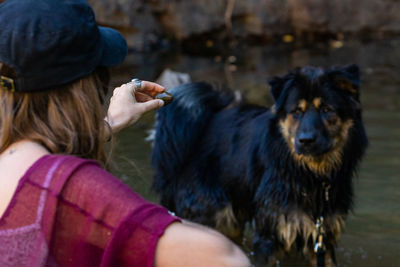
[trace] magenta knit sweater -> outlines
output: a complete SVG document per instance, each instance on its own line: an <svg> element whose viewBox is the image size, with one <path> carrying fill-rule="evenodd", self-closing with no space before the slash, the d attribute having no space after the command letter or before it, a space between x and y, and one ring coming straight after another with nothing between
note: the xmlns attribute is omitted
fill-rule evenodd
<svg viewBox="0 0 400 267"><path fill-rule="evenodd" d="M159 238L169 224L180 220L169 214L167 210L155 204L146 201L112 175L101 168L95 161L82 159L70 156L52 155L46 155L33 164L21 179L9 206L0 220L0 266L27 266L31 267L40 266L129 266L152 267L154 262L155 247Z"/></svg>

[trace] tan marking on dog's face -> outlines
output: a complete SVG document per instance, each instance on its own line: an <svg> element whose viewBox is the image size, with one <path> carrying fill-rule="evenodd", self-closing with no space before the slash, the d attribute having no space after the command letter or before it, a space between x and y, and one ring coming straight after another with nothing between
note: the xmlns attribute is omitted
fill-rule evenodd
<svg viewBox="0 0 400 267"><path fill-rule="evenodd" d="M329 133L333 138L335 144L339 142L342 138L347 139L347 137L343 136L342 129L347 127L345 125L342 121L336 114L332 114L328 119L324 121L325 126ZM347 133L346 131L345 135Z"/></svg>
<svg viewBox="0 0 400 267"><path fill-rule="evenodd" d="M303 99L301 99L298 104L298 107L302 110L300 111L305 112L307 109L307 101Z"/></svg>
<svg viewBox="0 0 400 267"><path fill-rule="evenodd" d="M300 155L294 152L294 157L303 165L308 167L312 171L318 174L327 176L335 169L339 168L342 163L342 154L344 146L347 142L348 134L349 129L353 126L353 121L349 120L343 123L339 119L335 126L335 129L328 129L333 136L333 145L331 149L326 153L320 156L316 157Z"/></svg>
<svg viewBox="0 0 400 267"><path fill-rule="evenodd" d="M320 97L316 97L318 98L314 98L313 101L313 105L317 110L321 107L322 101Z"/></svg>
<svg viewBox="0 0 400 267"><path fill-rule="evenodd" d="M335 169L339 168L342 163L342 154L343 148L347 141L349 129L353 126L353 120L348 120L343 123L336 114L331 115L334 116L324 122L327 129L333 139L333 147L326 153L317 157L314 156L300 155L295 152L294 141L295 143L295 135L299 124L297 120L296 121L290 113L285 119L279 122L280 126L281 132L295 160L305 167L306 167L317 174L327 176Z"/></svg>
<svg viewBox="0 0 400 267"><path fill-rule="evenodd" d="M293 110L298 109L302 111L303 113L307 111L308 105L313 107L318 110L321 109L322 113L324 108L332 109L332 111L328 111L328 113L324 113L321 118L333 142L332 147L327 153L319 156L298 155L295 151L295 138L300 119L296 119L292 113L289 113L284 119L279 121L280 129L283 136L295 160L305 167L306 167L317 174L326 176L330 174L332 170L339 168L342 163L342 154L343 148L347 141L348 133L349 129L353 126L353 121L350 120L343 122L338 115L334 112L332 108L324 105L321 97L315 97L310 104L305 99L301 99L293 108Z"/></svg>
<svg viewBox="0 0 400 267"><path fill-rule="evenodd" d="M290 148L290 149L294 151L294 146L295 136L297 129L298 125L299 125L297 120L295 120L291 114L288 114L284 120L282 120L279 122L281 131L282 134Z"/></svg>

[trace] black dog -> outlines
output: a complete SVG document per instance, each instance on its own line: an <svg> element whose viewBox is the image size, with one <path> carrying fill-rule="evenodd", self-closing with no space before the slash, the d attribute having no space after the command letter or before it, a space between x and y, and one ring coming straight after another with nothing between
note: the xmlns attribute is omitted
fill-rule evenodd
<svg viewBox="0 0 400 267"><path fill-rule="evenodd" d="M247 221L256 228L252 246L258 263L262 258L264 264L279 252L285 252L295 248L307 255L315 262L314 248L322 254L327 249L326 258L334 258L334 247L344 224L344 220L352 206L353 192L352 178L367 146L367 139L362 120L361 107L359 96L359 68L355 65L325 69L310 67L299 68L280 78L276 77L270 81L271 90L275 103L272 108L243 104L233 105L233 94L229 91L216 90L206 83L194 83L175 88L172 92L176 98L172 104L158 111L152 161L155 172L154 188L161 196L161 203L181 217L216 228L236 241L241 239Z"/></svg>

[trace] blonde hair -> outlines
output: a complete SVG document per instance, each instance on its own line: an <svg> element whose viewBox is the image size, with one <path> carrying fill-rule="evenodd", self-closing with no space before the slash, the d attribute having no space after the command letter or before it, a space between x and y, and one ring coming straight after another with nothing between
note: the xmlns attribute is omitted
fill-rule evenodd
<svg viewBox="0 0 400 267"><path fill-rule="evenodd" d="M106 130L103 120L105 113L103 106L106 86L101 79L101 74L97 70L87 77L78 80L69 84L45 91L32 93L12 92L4 88L0 89L0 154L13 143L25 139L34 141L44 146L52 153L73 155L78 157L95 159L106 166L106 157L104 147L105 134ZM6 65L0 63L0 73L5 76L16 76L11 68Z"/></svg>

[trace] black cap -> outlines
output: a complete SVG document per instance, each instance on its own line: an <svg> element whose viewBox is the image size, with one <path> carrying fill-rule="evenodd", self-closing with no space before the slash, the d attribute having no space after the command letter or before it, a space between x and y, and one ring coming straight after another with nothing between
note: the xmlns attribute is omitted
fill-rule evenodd
<svg viewBox="0 0 400 267"><path fill-rule="evenodd" d="M99 66L109 67L120 64L124 59L127 53L127 45L125 40L119 32L110 28L97 26L92 8L83 0L8 0L0 5L0 62L11 66L15 71L17 77L14 81L15 91L26 92L40 91L66 84L90 74ZM11 82L5 77L2 85Z"/></svg>

